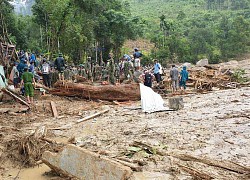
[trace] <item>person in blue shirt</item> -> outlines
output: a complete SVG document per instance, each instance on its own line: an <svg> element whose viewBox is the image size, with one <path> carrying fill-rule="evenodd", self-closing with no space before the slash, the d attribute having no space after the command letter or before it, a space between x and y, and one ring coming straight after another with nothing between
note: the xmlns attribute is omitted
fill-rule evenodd
<svg viewBox="0 0 250 180"><path fill-rule="evenodd" d="M137 70L137 72L140 68L140 62L141 62L140 58L142 57L142 53L140 52L139 51L137 47L136 49L135 47L133 56L134 58L134 62L135 70Z"/></svg>
<svg viewBox="0 0 250 180"><path fill-rule="evenodd" d="M28 69L27 61L25 60L21 60L17 67L17 69L19 72L19 77L21 77L23 72L24 72L24 68L27 67Z"/></svg>
<svg viewBox="0 0 250 180"><path fill-rule="evenodd" d="M142 53L140 52L139 52L138 48L135 48L134 50L134 54L133 55L134 59L142 57Z"/></svg>
<svg viewBox="0 0 250 180"><path fill-rule="evenodd" d="M35 68L34 61L32 61L31 63L30 61L29 72L30 72L34 75Z"/></svg>
<svg viewBox="0 0 250 180"><path fill-rule="evenodd" d="M183 66L183 68L180 73L180 87L182 91L184 88L184 92L186 89L186 82L188 79L188 74L187 67L185 66Z"/></svg>
<svg viewBox="0 0 250 180"><path fill-rule="evenodd" d="M125 54L124 53L123 59L127 61L131 61L131 57L129 55Z"/></svg>
<svg viewBox="0 0 250 180"><path fill-rule="evenodd" d="M154 75L157 82L158 84L161 80L161 76L160 72L161 66L159 62L158 64L158 60L154 60Z"/></svg>
<svg viewBox="0 0 250 180"><path fill-rule="evenodd" d="M30 63L34 62L34 65L36 61L36 57L34 53L32 53L30 57Z"/></svg>

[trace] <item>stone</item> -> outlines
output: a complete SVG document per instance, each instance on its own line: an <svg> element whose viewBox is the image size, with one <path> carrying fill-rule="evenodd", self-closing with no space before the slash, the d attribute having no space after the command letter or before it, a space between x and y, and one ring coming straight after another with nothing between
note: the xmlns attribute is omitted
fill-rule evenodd
<svg viewBox="0 0 250 180"><path fill-rule="evenodd" d="M134 81L138 83L140 82L140 81L139 77L143 74L142 71L137 71L139 70L135 71L133 75L134 77Z"/></svg>
<svg viewBox="0 0 250 180"><path fill-rule="evenodd" d="M169 98L169 108L175 110L179 110L184 108L183 98L181 97L171 97L173 98Z"/></svg>
<svg viewBox="0 0 250 180"><path fill-rule="evenodd" d="M203 67L209 64L208 59L202 59L195 64L198 66Z"/></svg>
<svg viewBox="0 0 250 180"><path fill-rule="evenodd" d="M98 154L94 153L83 148L78 147L74 145L68 145L59 153L54 153L47 151L43 153L42 160L44 163L57 172L84 180L121 180L125 180L130 178L132 174L132 170L130 168L110 159L102 157Z"/></svg>
<svg viewBox="0 0 250 180"><path fill-rule="evenodd" d="M192 64L187 62L185 62L182 66L182 67L185 66L188 68L191 68L192 66Z"/></svg>

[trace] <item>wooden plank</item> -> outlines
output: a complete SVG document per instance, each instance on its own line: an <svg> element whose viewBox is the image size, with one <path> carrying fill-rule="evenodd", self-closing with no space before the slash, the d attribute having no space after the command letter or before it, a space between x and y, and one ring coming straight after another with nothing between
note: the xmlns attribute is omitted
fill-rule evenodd
<svg viewBox="0 0 250 180"><path fill-rule="evenodd" d="M210 159L203 157L204 158L199 157L191 156L193 155L183 154L172 154L173 157L178 158L181 160L186 161L191 161L203 163L208 165L221 168L227 170L237 173L242 174L250 174L250 169L249 167L240 165L233 162L227 161L222 161Z"/></svg>
<svg viewBox="0 0 250 180"><path fill-rule="evenodd" d="M52 115L56 118L58 118L58 113L56 107L56 105L52 100L50 104L51 105Z"/></svg>
<svg viewBox="0 0 250 180"><path fill-rule="evenodd" d="M201 180L210 180L215 178L205 173L190 167L185 166L177 163L178 166L182 168L181 169L192 175L194 178L194 179Z"/></svg>
<svg viewBox="0 0 250 180"><path fill-rule="evenodd" d="M78 120L77 119L76 123L80 123L91 119L99 116L103 114L108 112L109 110L110 109L105 109L107 110L104 110L94 114Z"/></svg>
<svg viewBox="0 0 250 180"><path fill-rule="evenodd" d="M3 88L2 91L7 94L9 95L20 102L21 103L29 107L30 107L30 104L29 104L25 101L19 97L15 94L10 91L10 90Z"/></svg>

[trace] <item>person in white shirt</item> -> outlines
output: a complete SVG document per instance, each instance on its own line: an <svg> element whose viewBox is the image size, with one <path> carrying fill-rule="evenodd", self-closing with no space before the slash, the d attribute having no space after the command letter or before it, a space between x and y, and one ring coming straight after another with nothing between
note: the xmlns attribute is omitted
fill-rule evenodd
<svg viewBox="0 0 250 180"><path fill-rule="evenodd" d="M42 70L43 82L45 86L51 88L50 71L51 71L49 63L47 63L46 59L43 59Z"/></svg>

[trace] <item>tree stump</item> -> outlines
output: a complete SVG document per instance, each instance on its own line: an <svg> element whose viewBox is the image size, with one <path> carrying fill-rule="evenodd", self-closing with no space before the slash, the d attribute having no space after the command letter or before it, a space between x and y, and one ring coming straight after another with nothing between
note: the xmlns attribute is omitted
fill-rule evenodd
<svg viewBox="0 0 250 180"><path fill-rule="evenodd" d="M184 108L183 98L181 97L171 97L173 98L169 98L169 108L175 110L179 110Z"/></svg>

